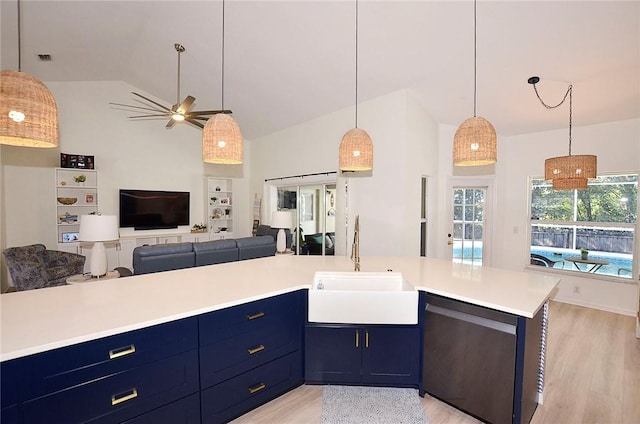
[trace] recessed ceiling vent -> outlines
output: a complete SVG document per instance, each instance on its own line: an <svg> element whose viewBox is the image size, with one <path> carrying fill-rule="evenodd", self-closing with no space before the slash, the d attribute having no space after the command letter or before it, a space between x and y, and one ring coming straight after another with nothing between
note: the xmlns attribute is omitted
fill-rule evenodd
<svg viewBox="0 0 640 424"><path fill-rule="evenodd" d="M42 61L50 61L52 60L52 56L49 54L38 54L39 59Z"/></svg>

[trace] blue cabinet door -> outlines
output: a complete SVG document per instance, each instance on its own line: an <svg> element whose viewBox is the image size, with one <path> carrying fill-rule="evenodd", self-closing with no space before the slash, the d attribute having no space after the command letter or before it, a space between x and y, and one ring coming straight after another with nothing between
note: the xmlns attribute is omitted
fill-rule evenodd
<svg viewBox="0 0 640 424"><path fill-rule="evenodd" d="M416 326L371 326L325 325L307 325L306 332L305 365L305 379L310 384L361 384L382 385L398 387L418 387L420 379L420 328Z"/></svg>
<svg viewBox="0 0 640 424"><path fill-rule="evenodd" d="M323 384L338 383L342 384L357 383L361 382L361 373L362 351L360 347L364 341L364 333L362 329L350 326L336 326L324 325L320 326L308 325L306 329L305 370L305 379L307 383L316 384Z"/></svg>
<svg viewBox="0 0 640 424"><path fill-rule="evenodd" d="M364 328L365 336L362 358L362 379L363 383L390 385L397 387L417 387L420 379L420 329L416 327L395 327L378 326Z"/></svg>

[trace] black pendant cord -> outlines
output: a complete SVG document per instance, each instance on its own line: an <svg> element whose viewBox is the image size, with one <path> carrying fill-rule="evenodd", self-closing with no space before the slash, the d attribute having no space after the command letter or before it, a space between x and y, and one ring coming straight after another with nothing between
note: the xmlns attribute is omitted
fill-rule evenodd
<svg viewBox="0 0 640 424"><path fill-rule="evenodd" d="M221 66L221 109L224 110L224 72L225 66L224 68L225 45L225 1L223 0L222 3L222 47L221 51L222 55Z"/></svg>
<svg viewBox="0 0 640 424"><path fill-rule="evenodd" d="M176 105L176 109L180 104L180 77L181 61L180 63L181 56L181 52L182 46L177 44L175 45L176 49L178 52L178 59L177 80L177 88Z"/></svg>
<svg viewBox="0 0 640 424"><path fill-rule="evenodd" d="M532 77L527 81L533 85L535 93L537 97L543 106L548 109L554 109L562 105L566 100L568 95L569 99L569 156L571 156L572 134L572 85L570 84L564 96L561 101L557 104L552 106L545 103L542 99L537 89L536 84L540 79L537 77Z"/></svg>
<svg viewBox="0 0 640 424"><path fill-rule="evenodd" d="M477 2L474 0L474 86L473 109L473 116L476 117L477 115L476 109L477 99Z"/></svg>
<svg viewBox="0 0 640 424"><path fill-rule="evenodd" d="M18 47L18 72L21 72L21 4L20 0L17 0L17 15Z"/></svg>
<svg viewBox="0 0 640 424"><path fill-rule="evenodd" d="M358 0L356 0L355 17L355 128L358 128L358 25L359 5Z"/></svg>

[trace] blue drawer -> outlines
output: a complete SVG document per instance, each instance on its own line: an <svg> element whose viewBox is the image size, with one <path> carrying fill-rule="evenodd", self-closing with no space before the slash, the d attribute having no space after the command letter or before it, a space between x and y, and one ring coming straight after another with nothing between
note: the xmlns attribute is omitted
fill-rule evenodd
<svg viewBox="0 0 640 424"><path fill-rule="evenodd" d="M189 350L197 349L197 318L193 317L91 341L34 355L18 360L21 376L19 380L21 402L111 375Z"/></svg>
<svg viewBox="0 0 640 424"><path fill-rule="evenodd" d="M302 358L299 350L293 353L280 358L205 390L201 394L201 415L203 424L216 423L224 423L253 409L298 386L303 383L302 370Z"/></svg>
<svg viewBox="0 0 640 424"><path fill-rule="evenodd" d="M123 424L200 424L200 398L199 393L197 393L169 404L122 423Z"/></svg>
<svg viewBox="0 0 640 424"><path fill-rule="evenodd" d="M206 388L296 350L300 349L300 340L301 336L299 326L300 321L286 320L285 314L267 316L263 322L255 324L256 328L252 331L244 333L232 338L227 339L200 349L201 367L200 365L201 387Z"/></svg>
<svg viewBox="0 0 640 424"><path fill-rule="evenodd" d="M78 423L82 422L103 423L118 423L159 407L199 391L198 370L198 350L192 350L139 367L105 376L101 378L68 388L55 393L25 402L21 406L24 424L45 423Z"/></svg>
<svg viewBox="0 0 640 424"><path fill-rule="evenodd" d="M304 291L297 291L232 307L199 316L199 324L200 346L205 346L247 333L258 331L284 322L290 325L296 324L302 332L301 310Z"/></svg>

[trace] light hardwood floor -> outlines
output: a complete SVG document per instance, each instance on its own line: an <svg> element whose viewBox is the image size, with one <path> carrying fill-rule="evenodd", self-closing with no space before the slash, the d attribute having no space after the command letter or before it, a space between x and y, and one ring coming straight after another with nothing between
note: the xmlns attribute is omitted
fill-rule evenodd
<svg viewBox="0 0 640 424"><path fill-rule="evenodd" d="M557 302L551 302L550 306L544 403L538 406L531 423L536 424L556 423L561 424L595 423L602 424L640 424L640 339L635 338L635 318ZM322 387L304 385L235 420L232 424L283 424L319 423L322 404ZM421 401L429 418L430 424L463 424L480 422L454 408L427 395Z"/></svg>

